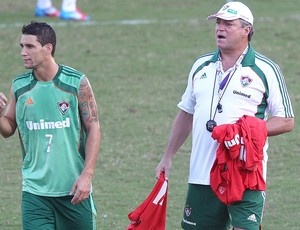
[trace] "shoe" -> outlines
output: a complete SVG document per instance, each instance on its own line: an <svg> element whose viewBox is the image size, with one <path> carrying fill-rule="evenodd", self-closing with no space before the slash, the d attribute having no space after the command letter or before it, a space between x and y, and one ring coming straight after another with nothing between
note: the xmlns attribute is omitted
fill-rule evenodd
<svg viewBox="0 0 300 230"><path fill-rule="evenodd" d="M44 9L37 7L35 9L35 16L40 17L58 17L60 12L54 7L52 5L51 7Z"/></svg>
<svg viewBox="0 0 300 230"><path fill-rule="evenodd" d="M87 15L81 12L82 11L78 8L77 7L76 11L67 12L65 11L61 11L59 15L60 18L64 20L71 20L86 21L90 20L90 16Z"/></svg>

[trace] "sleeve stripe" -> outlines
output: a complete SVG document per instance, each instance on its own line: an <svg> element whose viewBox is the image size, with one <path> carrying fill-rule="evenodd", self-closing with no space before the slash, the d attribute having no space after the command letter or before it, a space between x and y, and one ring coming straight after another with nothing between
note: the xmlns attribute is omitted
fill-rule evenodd
<svg viewBox="0 0 300 230"><path fill-rule="evenodd" d="M282 99L284 105L286 117L294 117L290 99L284 78L282 73L278 65L269 59L259 53L256 52L256 57L257 59L262 61L270 66L273 70L276 76L281 93Z"/></svg>

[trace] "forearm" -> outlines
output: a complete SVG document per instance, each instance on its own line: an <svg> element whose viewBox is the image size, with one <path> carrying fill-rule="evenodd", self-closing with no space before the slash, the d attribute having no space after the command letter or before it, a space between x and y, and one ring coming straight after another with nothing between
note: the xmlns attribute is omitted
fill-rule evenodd
<svg viewBox="0 0 300 230"><path fill-rule="evenodd" d="M177 115L174 121L168 143L164 154L160 162L156 168L156 178L159 178L160 175L163 171L165 174L165 178L168 178L170 171L172 163L172 159L178 150L182 145L185 141L189 135L192 129L193 117L193 115L187 113L181 110L180 111Z"/></svg>
<svg viewBox="0 0 300 230"><path fill-rule="evenodd" d="M100 130L99 123L97 122L93 122L91 127L89 127L87 134L85 154L85 159L84 168L81 174L75 182L69 194L74 195L74 196L71 202L74 204L77 204L81 202L86 199L90 194L91 190L92 177L93 179L94 172L96 165L98 154L100 146Z"/></svg>
<svg viewBox="0 0 300 230"><path fill-rule="evenodd" d="M16 127L3 113L1 117L1 114L0 113L0 134L5 138L7 138L13 135L15 131Z"/></svg>
<svg viewBox="0 0 300 230"><path fill-rule="evenodd" d="M172 159L178 150L186 140L190 133L192 128L192 115L189 114L183 111L180 111L177 115L174 122L166 149L164 157L167 158Z"/></svg>
<svg viewBox="0 0 300 230"><path fill-rule="evenodd" d="M88 132L86 142L85 157L85 161L84 168L82 172L82 175L85 175L92 179L96 165L97 159L99 154L100 144L100 128L98 123L95 123L95 128L94 128Z"/></svg>
<svg viewBox="0 0 300 230"><path fill-rule="evenodd" d="M268 136L273 136L288 132L292 131L292 130L294 126L294 118L275 117L273 117L269 119L266 124L268 133Z"/></svg>

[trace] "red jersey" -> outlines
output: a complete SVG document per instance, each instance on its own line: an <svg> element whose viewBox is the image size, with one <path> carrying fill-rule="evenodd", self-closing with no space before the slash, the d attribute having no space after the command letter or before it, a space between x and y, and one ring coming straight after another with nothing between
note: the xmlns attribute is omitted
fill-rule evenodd
<svg viewBox="0 0 300 230"><path fill-rule="evenodd" d="M132 212L128 214L128 218L130 219L131 223L125 230L165 230L166 216L167 203L168 185L168 181L164 179L164 174L162 173L159 179L155 185L153 189L147 198Z"/></svg>
<svg viewBox="0 0 300 230"><path fill-rule="evenodd" d="M226 124L214 127L212 134L212 137L220 143L216 155L216 159L210 173L210 183L213 190L222 202L228 205L233 202L241 200L245 189L266 191L266 183L263 176L263 169L262 162L264 158L263 148L265 144L267 136L266 121L250 116L243 116L234 124Z"/></svg>

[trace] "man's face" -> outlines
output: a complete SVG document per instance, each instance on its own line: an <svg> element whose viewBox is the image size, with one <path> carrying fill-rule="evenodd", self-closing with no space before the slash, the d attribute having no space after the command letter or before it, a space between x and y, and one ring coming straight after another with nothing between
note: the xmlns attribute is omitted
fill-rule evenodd
<svg viewBox="0 0 300 230"><path fill-rule="evenodd" d="M40 42L37 41L37 36L23 34L21 37L20 41L21 51L21 55L23 59L24 63L24 67L27 69L35 69L42 65L48 53L46 45L42 46Z"/></svg>
<svg viewBox="0 0 300 230"><path fill-rule="evenodd" d="M222 50L233 50L239 48L240 45L244 45L245 41L245 36L246 38L246 42L248 42L247 37L247 28L245 27L243 28L240 20L239 19L233 20L225 20L218 18L216 20L215 32L215 36L218 49L219 48Z"/></svg>

